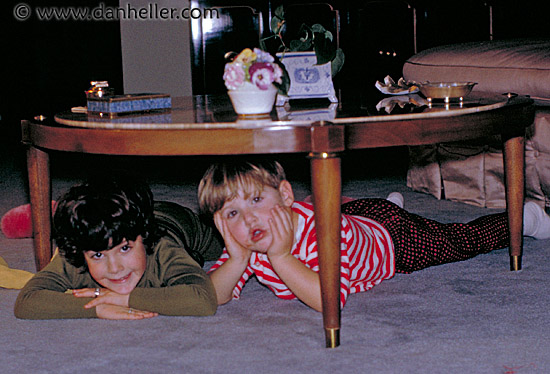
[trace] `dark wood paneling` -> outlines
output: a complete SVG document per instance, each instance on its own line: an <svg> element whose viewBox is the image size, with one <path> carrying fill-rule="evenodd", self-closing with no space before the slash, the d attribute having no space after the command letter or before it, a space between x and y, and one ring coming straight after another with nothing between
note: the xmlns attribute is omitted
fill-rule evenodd
<svg viewBox="0 0 550 374"><path fill-rule="evenodd" d="M192 7L216 9L218 17L214 18L196 19L191 21L191 28L192 40L191 47L193 94L218 93L226 91L222 78L225 63L224 56L227 52L238 52L247 47L259 47L259 41L263 34L265 26L264 21L267 17L267 1L243 1L238 3L225 1L191 1Z"/></svg>

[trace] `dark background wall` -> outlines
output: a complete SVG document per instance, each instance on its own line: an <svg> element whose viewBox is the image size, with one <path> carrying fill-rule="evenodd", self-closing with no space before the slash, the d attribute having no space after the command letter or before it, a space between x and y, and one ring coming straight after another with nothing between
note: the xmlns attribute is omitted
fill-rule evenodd
<svg viewBox="0 0 550 374"><path fill-rule="evenodd" d="M115 21L38 21L33 15L27 21L18 21L13 14L13 9L19 1L2 2L3 26L2 38L3 72L2 76L3 86L0 113L2 117L0 124L0 136L18 140L20 119L27 119L40 114L50 116L71 106L85 105L84 91L89 87L91 80L108 80L114 87L122 87L122 71L119 22ZM101 1L57 1L25 2L32 7L39 6L97 6ZM107 5L118 6L118 0L100 0Z"/></svg>
<svg viewBox="0 0 550 374"><path fill-rule="evenodd" d="M19 124L21 119L41 114L51 117L55 113L73 106L85 104L84 90L88 88L90 80L108 80L112 86L120 89L124 86L123 77L120 23L116 21L40 21L33 17L25 21L17 21L13 15L14 6L20 2L11 0L2 3L2 53L3 59L2 90L0 104L0 137L19 141ZM492 29L493 37L499 39L514 37L539 36L550 37L550 30L544 4L547 0L500 1L468 0L452 1L430 0L412 0L407 2L412 8L394 5L405 1L360 1L331 1L340 14L341 45L346 53L347 59L341 79L343 84L354 82L363 65L356 62L360 60L372 60L377 57L367 58L369 53L376 55L379 41L386 43L383 48L392 48L403 49L398 61L381 60L368 70L376 73L376 79L383 79L383 73L399 69L403 60L413 52L409 25L405 25L413 8L416 13L417 25L417 51L441 44L474 40L488 40L490 36L488 12L490 4L493 17ZM118 0L72 1L49 0L39 2L40 6L85 6L94 7L102 2L109 6L118 6ZM258 8L266 21L275 7L283 2L279 0L256 0L248 3ZM209 1L192 2L198 6L235 5L235 1ZM378 7L378 14L366 11L370 7ZM38 2L26 1L33 8ZM210 77L219 77L218 72L212 72ZM200 60L193 60L194 64L200 64ZM191 44L181 45L188 49Z"/></svg>

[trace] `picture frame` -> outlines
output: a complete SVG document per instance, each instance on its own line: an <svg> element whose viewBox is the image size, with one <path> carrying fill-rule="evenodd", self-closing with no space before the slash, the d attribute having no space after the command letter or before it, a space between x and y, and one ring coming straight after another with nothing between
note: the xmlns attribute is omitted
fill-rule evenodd
<svg viewBox="0 0 550 374"><path fill-rule="evenodd" d="M284 65L289 74L291 83L287 95L278 94L276 101L276 106L284 106L290 99L311 99L326 98L332 103L338 102L333 84L331 70L331 62L321 65L316 64L317 60L314 51L305 51L303 52L293 52L277 53L277 56Z"/></svg>

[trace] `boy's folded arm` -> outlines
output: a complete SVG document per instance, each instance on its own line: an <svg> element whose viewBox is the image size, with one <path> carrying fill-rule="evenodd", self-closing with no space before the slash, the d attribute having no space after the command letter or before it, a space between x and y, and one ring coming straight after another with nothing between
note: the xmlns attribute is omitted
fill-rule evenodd
<svg viewBox="0 0 550 374"><path fill-rule="evenodd" d="M77 298L70 293L66 293L67 287L62 286L48 277L44 278L44 274L38 273L25 286L20 292L17 298L14 308L14 313L17 318L26 319L54 319L77 318L95 318L97 317L95 308L85 309L84 305L91 300L88 298Z"/></svg>
<svg viewBox="0 0 550 374"><path fill-rule="evenodd" d="M69 266L59 255L55 255L47 266L36 274L29 280L20 292L17 298L14 308L14 313L17 318L28 319L54 319L77 318L95 318L97 317L95 308L85 309L84 306L91 298L78 298L66 291L75 288L92 287L93 284L88 275L83 274L76 268Z"/></svg>
<svg viewBox="0 0 550 374"><path fill-rule="evenodd" d="M52 319L97 318L96 312L95 308L85 309L84 306L90 299L78 299L71 294L67 294L55 291L45 290L40 290L28 293L17 299L15 304L14 313L17 318L24 319Z"/></svg>
<svg viewBox="0 0 550 374"><path fill-rule="evenodd" d="M202 277L198 277L194 275L189 275L187 279L186 283L169 285L165 287L145 288L135 288L130 295L129 306L136 309L152 312L156 312L162 315L183 316L187 315L200 316L206 316L215 314L217 306L214 287L208 276Z"/></svg>
<svg viewBox="0 0 550 374"><path fill-rule="evenodd" d="M163 315L211 315L215 313L217 306L215 291L211 281L207 274L189 254L172 240L161 240L157 245L154 252L148 259L147 269L141 282L130 294L129 303L130 308L152 312L156 312Z"/></svg>

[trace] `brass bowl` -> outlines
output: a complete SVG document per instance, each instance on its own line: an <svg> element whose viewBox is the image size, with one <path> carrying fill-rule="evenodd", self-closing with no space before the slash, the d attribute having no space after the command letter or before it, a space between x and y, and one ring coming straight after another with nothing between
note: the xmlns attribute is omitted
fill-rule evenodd
<svg viewBox="0 0 550 374"><path fill-rule="evenodd" d="M419 88L422 94L430 101L433 99L442 99L446 102L448 102L452 99L459 99L461 100L471 92L473 88L477 83L473 82L426 82L419 85Z"/></svg>

